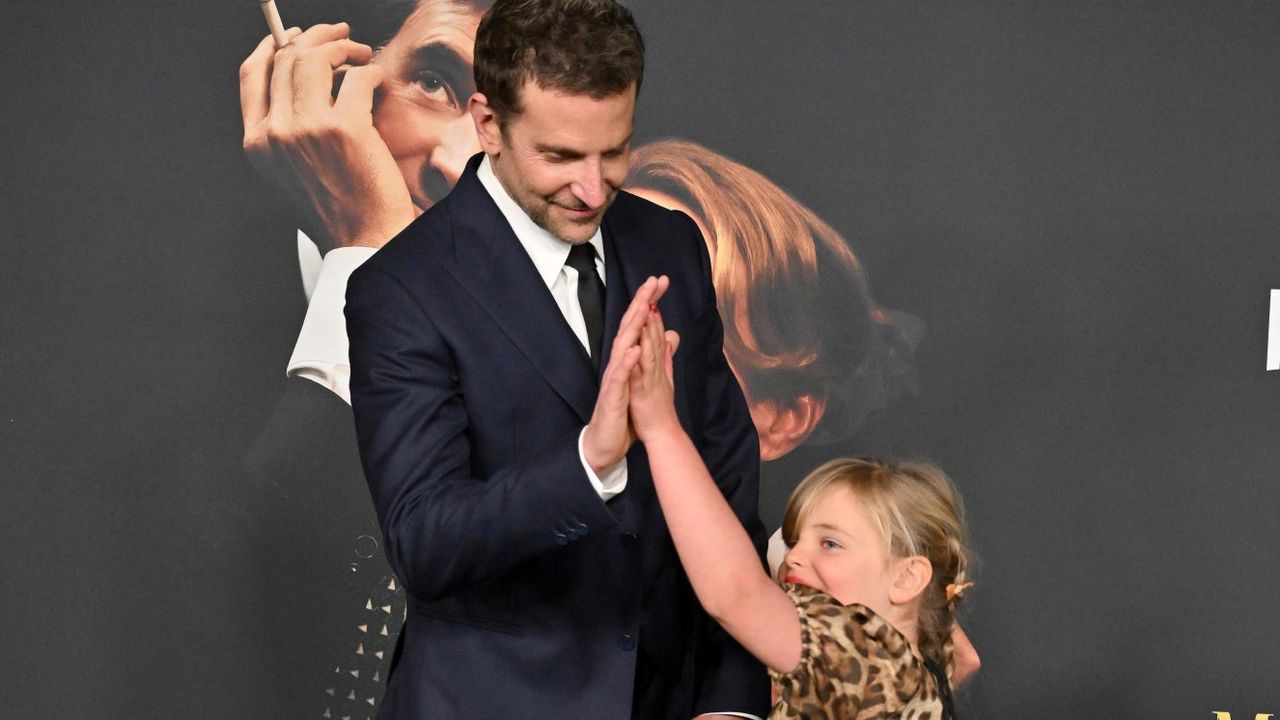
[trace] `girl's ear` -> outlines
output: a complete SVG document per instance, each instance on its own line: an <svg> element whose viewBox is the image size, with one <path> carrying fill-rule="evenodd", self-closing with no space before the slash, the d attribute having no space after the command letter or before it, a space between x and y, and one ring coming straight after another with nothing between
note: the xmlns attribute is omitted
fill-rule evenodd
<svg viewBox="0 0 1280 720"><path fill-rule="evenodd" d="M932 578L932 565L925 556L916 555L895 560L896 568L893 584L890 589L890 601L896 604L905 604L917 598L928 586Z"/></svg>

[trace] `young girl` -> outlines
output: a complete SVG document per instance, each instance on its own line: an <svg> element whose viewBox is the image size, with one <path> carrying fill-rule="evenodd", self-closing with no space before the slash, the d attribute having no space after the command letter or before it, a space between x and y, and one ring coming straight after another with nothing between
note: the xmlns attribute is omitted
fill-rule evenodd
<svg viewBox="0 0 1280 720"><path fill-rule="evenodd" d="M629 393L629 412L636 435L645 445L657 493L677 550L699 600L710 615L769 668L778 696L770 718L847 719L891 718L954 718L947 676L952 670L953 599L962 585L967 554L958 496L947 477L933 466L915 463L893 464L873 459L838 459L819 467L796 488L786 512L782 533L789 550L779 571L784 586L777 586L762 567L758 554L680 426L672 400L672 357L679 338L665 332L656 309L648 317L638 345L616 359L626 371L605 376L612 391Z"/></svg>

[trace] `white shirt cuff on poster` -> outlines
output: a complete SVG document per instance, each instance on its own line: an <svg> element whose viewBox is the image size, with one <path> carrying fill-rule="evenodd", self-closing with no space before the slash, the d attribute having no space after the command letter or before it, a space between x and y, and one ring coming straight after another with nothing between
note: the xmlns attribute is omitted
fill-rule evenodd
<svg viewBox="0 0 1280 720"><path fill-rule="evenodd" d="M287 369L288 375L303 377L321 384L350 404L348 342L343 311L347 281L351 273L376 252L375 248L357 247L336 248L329 251L318 264L314 262L319 256L310 240L300 230L298 236L299 258L303 274L304 291L309 289L307 311Z"/></svg>
<svg viewBox="0 0 1280 720"><path fill-rule="evenodd" d="M308 306L301 330L287 368L287 375L306 378L324 386L350 404L350 365L344 312L346 286L351 273L376 252L374 248L358 247L333 248L321 258L315 245L302 231L298 231L297 238L299 260L304 290L308 299ZM627 477L625 458L607 469L598 477L584 458L581 432L577 446L580 461L591 485L605 502L625 489Z"/></svg>

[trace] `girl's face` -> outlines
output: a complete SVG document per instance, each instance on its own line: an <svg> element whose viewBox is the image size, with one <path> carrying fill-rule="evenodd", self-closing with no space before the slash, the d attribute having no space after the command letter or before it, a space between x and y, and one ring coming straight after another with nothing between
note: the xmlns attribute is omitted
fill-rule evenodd
<svg viewBox="0 0 1280 720"><path fill-rule="evenodd" d="M881 535L875 527L865 506L849 488L838 486L827 490L817 500L801 523L795 545L789 549L784 559L783 581L822 590L844 605L859 603L867 606L880 615L888 617L893 605L889 596L902 559L890 558Z"/></svg>

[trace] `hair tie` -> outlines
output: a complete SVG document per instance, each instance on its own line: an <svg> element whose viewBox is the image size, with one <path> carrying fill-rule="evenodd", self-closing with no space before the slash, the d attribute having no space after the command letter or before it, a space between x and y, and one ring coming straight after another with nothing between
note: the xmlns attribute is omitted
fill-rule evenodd
<svg viewBox="0 0 1280 720"><path fill-rule="evenodd" d="M972 582L965 582L961 583L956 583L948 584L945 589L946 597L947 602L952 602L961 597L966 589L971 587L975 584Z"/></svg>

